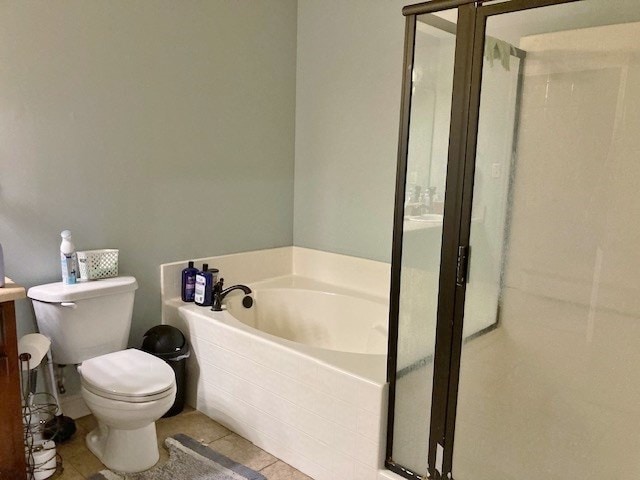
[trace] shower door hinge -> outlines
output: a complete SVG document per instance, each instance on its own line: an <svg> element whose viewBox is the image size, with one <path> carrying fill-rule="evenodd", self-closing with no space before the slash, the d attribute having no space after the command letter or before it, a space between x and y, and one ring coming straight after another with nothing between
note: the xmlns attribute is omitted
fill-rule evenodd
<svg viewBox="0 0 640 480"><path fill-rule="evenodd" d="M456 286L463 286L467 280L468 261L469 253L469 246L459 246L458 249L457 265L456 272Z"/></svg>

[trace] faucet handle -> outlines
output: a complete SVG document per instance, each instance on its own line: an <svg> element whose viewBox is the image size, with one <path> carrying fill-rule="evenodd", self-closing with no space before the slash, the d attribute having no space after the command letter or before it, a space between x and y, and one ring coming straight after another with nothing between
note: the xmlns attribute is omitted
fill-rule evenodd
<svg viewBox="0 0 640 480"><path fill-rule="evenodd" d="M224 279L220 278L212 287L212 306L211 311L222 311L221 297L221 293L223 289Z"/></svg>

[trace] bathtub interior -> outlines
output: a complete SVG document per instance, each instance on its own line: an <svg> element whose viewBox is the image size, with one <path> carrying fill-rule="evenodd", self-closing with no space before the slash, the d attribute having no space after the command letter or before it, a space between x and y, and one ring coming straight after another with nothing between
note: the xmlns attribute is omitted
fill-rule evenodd
<svg viewBox="0 0 640 480"><path fill-rule="evenodd" d="M242 304L243 295L233 295L226 303L227 311L240 322L273 336L299 343L329 350L366 354L385 355L387 350L388 324L388 304L384 298L377 297L296 276L288 276L252 284L254 303L251 308L245 308Z"/></svg>

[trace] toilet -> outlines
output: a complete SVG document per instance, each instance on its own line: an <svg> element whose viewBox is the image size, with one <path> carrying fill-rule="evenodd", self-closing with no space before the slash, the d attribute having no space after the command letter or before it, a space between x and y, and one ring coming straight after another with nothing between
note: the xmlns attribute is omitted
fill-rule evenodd
<svg viewBox="0 0 640 480"><path fill-rule="evenodd" d="M32 287L27 294L32 300L39 330L52 341L53 362L62 365L76 364L81 377L81 395L98 422L98 427L86 436L87 448L111 470L127 473L135 473L151 468L159 459L155 423L173 404L176 394L175 376L172 368L159 358L139 350L126 348L130 330L135 292L138 286L135 278L123 276L69 285L60 282Z"/></svg>

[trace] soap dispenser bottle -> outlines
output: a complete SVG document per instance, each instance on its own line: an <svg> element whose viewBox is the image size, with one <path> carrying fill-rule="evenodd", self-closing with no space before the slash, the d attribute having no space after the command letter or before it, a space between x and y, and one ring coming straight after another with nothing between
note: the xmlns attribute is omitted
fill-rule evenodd
<svg viewBox="0 0 640 480"><path fill-rule="evenodd" d="M194 302L195 294L196 280L196 276L198 273L198 269L194 268L194 264L193 260L188 262L188 267L182 270L182 278L181 297L184 302Z"/></svg>
<svg viewBox="0 0 640 480"><path fill-rule="evenodd" d="M218 269L213 269L209 270L208 264L203 264L202 270L196 275L195 292L194 300L197 305L202 306L212 306L212 292L213 286L217 281Z"/></svg>
<svg viewBox="0 0 640 480"><path fill-rule="evenodd" d="M62 282L65 284L76 284L78 270L77 263L77 258L70 230L65 230L61 232L62 241L60 248L60 255L62 275Z"/></svg>

